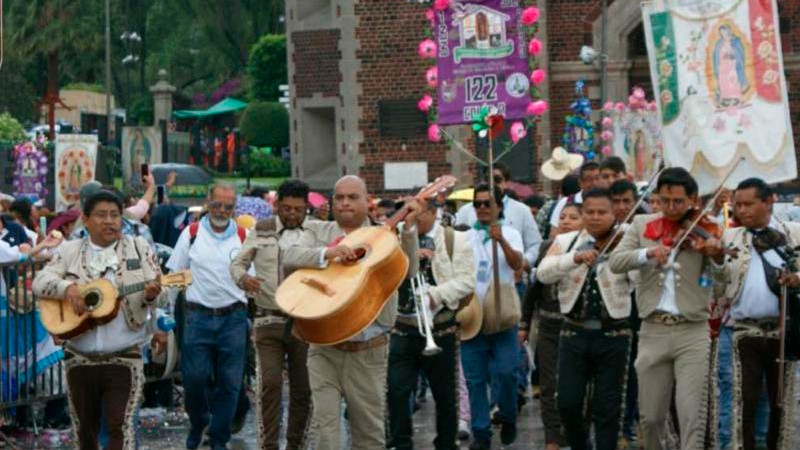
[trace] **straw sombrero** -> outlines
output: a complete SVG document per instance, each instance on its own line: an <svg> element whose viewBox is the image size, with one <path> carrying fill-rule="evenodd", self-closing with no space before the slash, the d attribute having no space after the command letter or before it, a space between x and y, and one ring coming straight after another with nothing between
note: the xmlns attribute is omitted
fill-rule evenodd
<svg viewBox="0 0 800 450"><path fill-rule="evenodd" d="M460 339L463 341L469 340L475 337L481 330L483 321L483 310L479 298L473 294L467 305L460 311L456 314L456 320L460 325Z"/></svg>
<svg viewBox="0 0 800 450"><path fill-rule="evenodd" d="M567 152L564 148L559 146L553 149L550 159L544 162L541 168L541 173L547 178L554 181L560 181L571 172L579 168L583 162L583 156Z"/></svg>

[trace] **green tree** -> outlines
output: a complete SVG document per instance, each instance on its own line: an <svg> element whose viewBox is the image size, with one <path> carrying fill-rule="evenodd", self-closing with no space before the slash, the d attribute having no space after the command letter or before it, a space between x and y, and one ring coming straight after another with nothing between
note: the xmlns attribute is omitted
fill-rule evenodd
<svg viewBox="0 0 800 450"><path fill-rule="evenodd" d="M245 110L240 122L240 130L248 144L259 147L285 147L289 145L289 119L287 110L283 105L273 102L251 102Z"/></svg>
<svg viewBox="0 0 800 450"><path fill-rule="evenodd" d="M0 141L9 141L16 143L25 140L26 137L24 129L18 121L8 113L0 113Z"/></svg>
<svg viewBox="0 0 800 450"><path fill-rule="evenodd" d="M249 58L247 71L250 85L250 95L253 100L276 101L280 97L279 86L286 83L288 79L286 45L286 36L270 34L261 37L251 48Z"/></svg>
<svg viewBox="0 0 800 450"><path fill-rule="evenodd" d="M23 122L35 122L38 116L35 109L39 99L33 86L28 80L22 70L23 64L23 60L10 54L6 54L2 70L0 70L0 113L7 112L12 116Z"/></svg>

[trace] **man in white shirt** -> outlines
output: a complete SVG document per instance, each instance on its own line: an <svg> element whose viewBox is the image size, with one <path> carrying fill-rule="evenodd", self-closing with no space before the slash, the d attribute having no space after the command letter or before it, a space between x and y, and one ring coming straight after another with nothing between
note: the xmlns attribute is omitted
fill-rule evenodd
<svg viewBox="0 0 800 450"><path fill-rule="evenodd" d="M217 184L210 189L207 205L209 213L200 220L199 225L191 225L183 231L166 266L172 271L191 269L194 281L186 291L186 317L181 360L187 412L192 424L186 442L187 449L196 449L201 444L203 431L210 421L209 435L211 448L225 448L229 439L243 377L247 341L249 330L245 294L231 277L229 266L242 248L244 233L231 218L236 205L233 185ZM213 378L214 384L210 390L209 384Z"/></svg>
<svg viewBox="0 0 800 450"><path fill-rule="evenodd" d="M596 187L603 187L604 184L600 174L600 165L594 161L589 161L582 164L578 172L579 176L580 192L572 196L561 197L550 215L550 220L551 229L558 227L560 215L561 211L568 202L578 204L582 204L583 200L582 193Z"/></svg>
<svg viewBox="0 0 800 450"><path fill-rule="evenodd" d="M96 449L102 414L108 427L109 440L106 449L121 450L135 447L135 412L141 397L144 379L140 346L147 341L156 329L155 301L160 293L160 285L155 281L160 274L160 268L152 251L143 239L121 235L122 199L112 192L101 190L88 198L83 208L83 222L88 232L88 237L66 242L58 248L55 258L37 274L32 288L36 295L47 298L61 299L78 314L86 313L87 306L77 286L103 277L118 286L129 286L136 283L145 283L143 292L129 294L120 300L120 312L111 321L68 340L65 345L65 368L74 429L81 449ZM166 340L166 335L159 331L157 339L162 345Z"/></svg>
<svg viewBox="0 0 800 450"><path fill-rule="evenodd" d="M736 447L752 450L756 447L756 414L765 378L770 403L769 426L767 437L767 449L792 449L791 436L781 434L785 420L795 420L789 414L794 398L778 392L779 359L785 357L779 353L779 338L780 296L781 284L796 289L800 284L796 267L785 269L786 263L780 253L786 255L800 244L800 223L780 223L772 219L773 195L769 186L761 179L750 177L739 184L734 195L734 206L740 226L726 230L715 258L715 277L724 289L723 307L730 307L730 313L735 322L733 337L732 368L734 373L732 439ZM794 362L785 365L784 386L794 386ZM734 250L727 256L722 253L721 248ZM788 301L797 301L796 294L788 297Z"/></svg>
<svg viewBox="0 0 800 450"><path fill-rule="evenodd" d="M640 423L645 449L659 449L666 432L666 418L672 402L672 388L675 387L675 401L679 422L681 450L704 448L708 400L708 379L710 352L708 309L712 294L708 256L712 250L710 246L700 250L687 249L671 250L682 235L682 225L697 203L697 183L684 168L668 168L660 175L656 189L663 203L663 213L636 216L620 242L610 256L608 265L614 273L638 271L640 276L636 293L636 300L639 316L643 321L639 338L638 355L635 364L639 382Z"/></svg>
<svg viewBox="0 0 800 450"><path fill-rule="evenodd" d="M538 258L539 248L542 242L542 237L529 207L505 194L502 199L502 207L504 215L504 225L513 228L521 235L524 246L524 266L529 269L533 267ZM472 203L467 203L460 208L456 215L455 225L463 225L472 226L477 220L476 210ZM494 165L493 175L496 186L504 193L508 187L510 180L510 170L504 165L499 163Z"/></svg>

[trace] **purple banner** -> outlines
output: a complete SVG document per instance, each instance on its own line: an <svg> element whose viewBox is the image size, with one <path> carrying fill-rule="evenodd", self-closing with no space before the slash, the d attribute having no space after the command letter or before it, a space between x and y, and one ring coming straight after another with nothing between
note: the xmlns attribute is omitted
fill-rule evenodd
<svg viewBox="0 0 800 450"><path fill-rule="evenodd" d="M530 101L528 72L529 68L527 46L520 19L522 9L518 0L468 0L464 1L452 1L448 9L435 12L434 38L438 47L437 63L438 73L438 123L444 125L470 123L483 105L493 106L509 120L526 117L525 111Z"/></svg>

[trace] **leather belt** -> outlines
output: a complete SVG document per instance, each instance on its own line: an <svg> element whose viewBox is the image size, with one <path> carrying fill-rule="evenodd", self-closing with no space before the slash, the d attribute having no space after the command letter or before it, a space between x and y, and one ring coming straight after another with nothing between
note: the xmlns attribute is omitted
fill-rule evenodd
<svg viewBox="0 0 800 450"><path fill-rule="evenodd" d="M577 321L566 316L564 316L564 326L588 330L601 330L605 331L629 328L629 324L627 319L612 319L608 320L592 319L580 321Z"/></svg>
<svg viewBox="0 0 800 450"><path fill-rule="evenodd" d="M280 310L274 309L268 309L257 306L255 308L255 318L270 317L275 317L285 319L289 319L289 316Z"/></svg>
<svg viewBox="0 0 800 450"><path fill-rule="evenodd" d="M666 325L674 325L682 323L688 322L688 320L685 316L672 314L661 312L655 312L646 317L645 321L650 323Z"/></svg>
<svg viewBox="0 0 800 450"><path fill-rule="evenodd" d="M97 353L93 354L83 353L66 346L64 359L68 360L76 356L78 356L94 362L100 362L109 360L115 358L137 359L141 358L141 350L139 346L133 346L116 352L108 353Z"/></svg>
<svg viewBox="0 0 800 450"><path fill-rule="evenodd" d="M780 325L777 318L763 318L761 319L740 319L736 320L736 325L740 325L748 327L754 327L758 328L763 331L768 332L777 331Z"/></svg>
<svg viewBox="0 0 800 450"><path fill-rule="evenodd" d="M389 341L389 333L384 333L366 341L346 341L332 345L333 348L347 352L355 352L362 351L386 345Z"/></svg>
<svg viewBox="0 0 800 450"><path fill-rule="evenodd" d="M189 302L187 301L185 305L187 310L195 311L214 316L219 316L226 315L233 312L246 309L246 305L241 302L237 302L227 306L219 308L210 308L195 302Z"/></svg>
<svg viewBox="0 0 800 450"><path fill-rule="evenodd" d="M559 321L563 320L563 315L559 312L554 312L546 310L540 309L538 312L539 318L542 319L554 320Z"/></svg>

